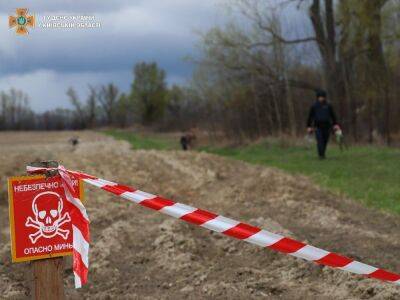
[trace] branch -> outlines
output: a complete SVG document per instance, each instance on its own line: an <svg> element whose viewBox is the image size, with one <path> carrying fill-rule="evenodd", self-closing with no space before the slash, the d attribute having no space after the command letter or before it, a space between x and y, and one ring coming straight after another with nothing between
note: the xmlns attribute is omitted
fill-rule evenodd
<svg viewBox="0 0 400 300"><path fill-rule="evenodd" d="M263 18L260 13L258 7L251 7L250 9L252 10L252 14L247 11L244 9L241 10L242 14L249 19L256 23L259 28L267 32L275 39L282 43L287 44L296 44L310 42L316 42L317 38L314 36L302 38L294 39L286 39L270 26L269 26L265 24L264 25ZM260 43L256 43L259 44L255 46L266 46ZM266 47L271 45L267 44Z"/></svg>
<svg viewBox="0 0 400 300"><path fill-rule="evenodd" d="M258 25L261 29L266 31L271 34L273 38L274 38L280 42L286 44L295 44L309 42L316 42L317 40L315 36L308 37L295 39L289 40L285 38L279 34L270 27L263 24L262 23L260 16L257 22Z"/></svg>
<svg viewBox="0 0 400 300"><path fill-rule="evenodd" d="M317 40L314 36L312 37L300 38L298 39L288 40L284 38L280 35L275 32L270 28L263 26L264 27L259 27L262 28L264 30L268 31L272 36L280 42L286 44L294 44L310 42L316 42Z"/></svg>

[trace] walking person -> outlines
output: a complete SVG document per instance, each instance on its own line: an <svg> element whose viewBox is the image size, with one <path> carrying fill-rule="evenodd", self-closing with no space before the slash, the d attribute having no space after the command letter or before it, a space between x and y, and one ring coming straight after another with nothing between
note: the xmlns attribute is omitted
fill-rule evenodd
<svg viewBox="0 0 400 300"><path fill-rule="evenodd" d="M335 130L339 129L337 122L335 113L331 104L327 102L327 96L325 91L321 90L316 90L316 97L317 99L313 105L311 106L307 122L307 130L310 135L315 129L317 144L318 155L321 160L326 158L325 154L331 131L333 126Z"/></svg>

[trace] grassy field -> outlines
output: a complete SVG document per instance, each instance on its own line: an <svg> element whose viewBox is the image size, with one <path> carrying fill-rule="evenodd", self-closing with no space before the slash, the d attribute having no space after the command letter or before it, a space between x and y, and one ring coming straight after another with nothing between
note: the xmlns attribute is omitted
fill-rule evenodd
<svg viewBox="0 0 400 300"><path fill-rule="evenodd" d="M164 137L160 136L151 136L137 133L133 134L132 132L127 131L107 130L102 132L113 137L118 140L125 140L132 144L133 149L143 149L147 150L151 149L160 150L167 150L165 149L171 150L179 148L179 143L169 138Z"/></svg>
<svg viewBox="0 0 400 300"><path fill-rule="evenodd" d="M345 194L351 197L362 201L368 205L376 207L400 214L400 151L393 149L363 146L356 146L342 152L336 147L329 147L328 152L328 158L323 161L317 159L314 147L310 148L298 146L281 147L278 143L264 141L256 145L247 146L242 148L208 148L207 151L217 154L253 163L276 167L294 173L308 175L317 183L336 192Z"/></svg>
<svg viewBox="0 0 400 300"><path fill-rule="evenodd" d="M317 159L314 145L302 146L283 144L277 140L265 140L259 143L238 148L227 147L223 148L213 147L202 147L200 150L256 164L276 167L292 173L310 176L315 182L335 192L340 193L361 201L368 205L394 213L400 214L400 150L381 147L365 146L354 146L342 152L334 144L329 147L326 160L322 161ZM177 142L157 137L146 137L124 132L109 131L107 133L119 139L125 139L132 143L134 149L177 149Z"/></svg>

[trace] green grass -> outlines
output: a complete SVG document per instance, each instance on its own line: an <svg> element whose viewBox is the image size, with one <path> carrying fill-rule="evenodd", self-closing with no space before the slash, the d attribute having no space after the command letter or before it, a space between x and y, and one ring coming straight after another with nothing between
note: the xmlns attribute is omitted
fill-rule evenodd
<svg viewBox="0 0 400 300"><path fill-rule="evenodd" d="M301 174L309 176L318 184L333 191L361 201L367 205L395 213L400 214L400 150L391 148L370 146L353 146L349 149L342 152L335 146L331 144L328 149L326 161L317 160L316 150L314 144L309 147L283 144L276 140L265 140L259 143L241 147L203 147L199 150L204 151L239 160L245 161L250 163L276 167L295 174ZM128 140L132 145L134 149L155 149L162 150L179 149L178 142L170 138L159 136L146 136L129 132L111 130L106 133L118 139Z"/></svg>
<svg viewBox="0 0 400 300"><path fill-rule="evenodd" d="M133 149L143 149L148 150L152 149L159 150L167 150L178 149L179 145L177 141L174 141L169 138L165 138L157 136L146 136L142 134L125 131L112 130L102 131L102 132L115 138L115 139L128 141L132 145Z"/></svg>
<svg viewBox="0 0 400 300"><path fill-rule="evenodd" d="M400 214L400 151L396 149L368 146L355 146L342 152L338 147L332 146L328 148L327 159L322 161L317 159L315 147L294 146L284 147L280 146L278 142L264 142L258 144L237 148L207 148L203 150L213 153L256 164L276 167L295 174L303 174L309 176L317 183L331 190L362 201L369 206L376 207L394 213Z"/></svg>

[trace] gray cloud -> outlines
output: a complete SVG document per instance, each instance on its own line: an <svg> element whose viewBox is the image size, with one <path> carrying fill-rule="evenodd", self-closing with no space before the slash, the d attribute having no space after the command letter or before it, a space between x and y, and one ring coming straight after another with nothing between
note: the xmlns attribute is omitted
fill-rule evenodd
<svg viewBox="0 0 400 300"><path fill-rule="evenodd" d="M112 81L125 90L129 89L129 84L132 79L132 66L139 61L155 61L168 72L168 82L182 82L191 74L192 66L181 59L188 55L195 55L196 50L194 46L197 39L194 30L205 30L221 21L221 15L218 11L218 2L214 0L193 1L181 0L158 1L154 0L138 1L72 1L16 1L0 4L0 18L4 20L19 6L26 7L40 20L40 16L54 14L76 14L82 13L93 14L103 27L96 29L53 29L33 28L28 37L20 37L5 26L0 27L0 63L2 67L0 71L0 89L6 89L12 87L21 88L31 96L34 109L40 110L69 105L64 94L69 85L76 86L83 95L87 85Z"/></svg>

